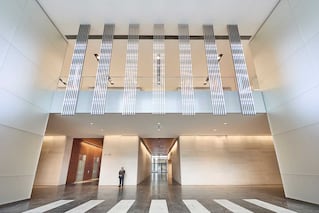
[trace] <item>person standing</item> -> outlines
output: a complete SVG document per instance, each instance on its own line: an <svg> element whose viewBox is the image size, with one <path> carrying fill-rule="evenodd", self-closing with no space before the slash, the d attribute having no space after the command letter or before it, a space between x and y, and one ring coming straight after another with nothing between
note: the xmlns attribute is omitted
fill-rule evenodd
<svg viewBox="0 0 319 213"><path fill-rule="evenodd" d="M124 181L125 171L124 167L120 167L122 168L119 170L119 187L123 186L121 187L123 187Z"/></svg>

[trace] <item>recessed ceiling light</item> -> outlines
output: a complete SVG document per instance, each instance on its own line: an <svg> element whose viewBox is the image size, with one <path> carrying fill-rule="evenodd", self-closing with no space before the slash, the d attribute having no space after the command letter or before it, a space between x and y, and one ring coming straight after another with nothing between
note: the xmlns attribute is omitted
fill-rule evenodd
<svg viewBox="0 0 319 213"><path fill-rule="evenodd" d="M228 123L226 122L224 122L224 125L228 125Z"/></svg>
<svg viewBox="0 0 319 213"><path fill-rule="evenodd" d="M91 121L90 125L94 125L93 121L92 123Z"/></svg>
<svg viewBox="0 0 319 213"><path fill-rule="evenodd" d="M217 131L217 129L213 129L213 131Z"/></svg>

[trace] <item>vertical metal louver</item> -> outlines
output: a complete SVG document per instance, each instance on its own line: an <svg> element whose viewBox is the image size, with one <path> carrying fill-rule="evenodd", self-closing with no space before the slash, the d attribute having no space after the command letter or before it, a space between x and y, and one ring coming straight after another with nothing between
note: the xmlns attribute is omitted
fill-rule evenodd
<svg viewBox="0 0 319 213"><path fill-rule="evenodd" d="M154 27L153 49L153 114L165 114L165 44L164 25L162 24L155 24Z"/></svg>
<svg viewBox="0 0 319 213"><path fill-rule="evenodd" d="M237 25L227 25L229 37L230 45L232 53L233 60L236 77L240 100L242 112L243 115L254 115L256 114L252 92L250 84L249 79L248 73L243 50Z"/></svg>
<svg viewBox="0 0 319 213"><path fill-rule="evenodd" d="M122 115L134 115L136 112L136 98L137 80L138 58L139 36L139 25L137 24L130 24L129 27L129 31L127 43L127 48L126 59L125 72L124 87L123 102L123 106Z"/></svg>
<svg viewBox="0 0 319 213"><path fill-rule="evenodd" d="M193 86L192 65L191 52L191 48L189 36L189 32L188 25L186 24L179 24L178 27L179 50L180 65L181 85L182 107L182 114L185 115L194 115L195 113L194 89Z"/></svg>
<svg viewBox="0 0 319 213"><path fill-rule="evenodd" d="M107 95L108 81L110 77L109 74L110 70L110 66L112 51L113 42L114 28L115 28L114 24L105 24L104 26L104 30L102 38L102 41L100 49L100 57L97 70L95 86L94 90L91 110L91 114L98 115L104 114L105 112L106 100Z"/></svg>
<svg viewBox="0 0 319 213"><path fill-rule="evenodd" d="M207 66L208 70L208 79L210 88L212 107L212 113L215 115L226 115L226 112L224 96L221 77L220 69L218 61L218 55L216 46L215 42L215 38L214 34L213 25L203 25L204 42L205 46Z"/></svg>
<svg viewBox="0 0 319 213"><path fill-rule="evenodd" d="M75 46L71 64L70 69L70 71L67 83L66 90L64 98L63 103L61 114L64 115L74 115L76 110L77 103L79 90L81 81L83 67L86 51L88 39L88 37L90 29L90 25L80 25Z"/></svg>

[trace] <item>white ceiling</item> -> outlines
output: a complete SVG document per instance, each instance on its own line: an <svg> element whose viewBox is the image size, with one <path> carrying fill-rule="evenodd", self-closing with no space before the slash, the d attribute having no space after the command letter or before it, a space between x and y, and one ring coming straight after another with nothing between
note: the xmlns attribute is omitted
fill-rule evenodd
<svg viewBox="0 0 319 213"><path fill-rule="evenodd" d="M104 23L116 23L115 34L128 34L128 23L139 23L141 26L141 34L153 34L153 23L161 23L165 24L166 34L177 34L177 24L182 23L190 24L190 34L195 35L202 35L201 24L214 24L215 32L216 35L226 35L226 24L239 24L240 35L254 35L263 22L275 6L279 0L37 0L61 32L65 35L77 35L79 24L91 24L91 34L102 34Z"/></svg>
<svg viewBox="0 0 319 213"><path fill-rule="evenodd" d="M229 114L226 116L214 116L211 114L197 114L194 116L187 116L179 114L154 115L150 114L137 114L133 116L124 116L120 114L109 114L98 116L87 114L77 114L74 116L62 116L59 114L51 114L48 124L46 135L66 135L76 137L102 137L105 135L137 135L144 138L174 138L183 135L263 135L270 135L269 127L266 114L258 114L255 116L244 116L240 114ZM158 123L160 123L160 131L158 131Z"/></svg>
<svg viewBox="0 0 319 213"><path fill-rule="evenodd" d="M165 35L177 35L177 24L184 23L189 24L191 35L202 35L202 24L214 24L215 35L227 35L226 24L237 24L241 35L254 35L275 6L279 0L150 0L37 0L63 35L77 35L79 24L91 24L90 34L102 34L104 23L116 23L115 34L128 34L128 23L140 23L140 34L153 35L153 23L165 23ZM239 114L230 114L226 116L214 116L206 114L198 114L194 116L183 116L179 114L171 114L163 116L159 116L148 114L140 114L133 116L124 116L117 114L109 114L101 116L93 116L86 114L78 114L74 116L61 116L57 114L51 114L49 120L46 135L66 135L76 137L101 137L108 134L133 135L150 138L169 138L181 135L269 135L270 131L265 113L254 116L243 116ZM193 75L199 78L198 82L194 80L195 84L202 86L203 80L207 73L203 41L192 41ZM152 41L140 41L139 64L138 77L146 77L151 79L152 73ZM114 45L110 72L111 76L120 76L119 81L123 78L125 61L126 41L114 41ZM166 63L166 76L179 76L178 48L176 40L166 40L166 50L167 54ZM92 76L93 83L97 65L96 61L92 55L99 52L100 40L90 40L83 72L84 76ZM217 42L218 52L225 54L220 63L222 77L229 78L234 76L229 48L226 40ZM74 41L70 42L61 74L66 77L70 65ZM252 61L246 47L249 41L245 41L244 46L250 77L254 77L254 69ZM151 81L141 81L142 86L149 89L147 83ZM156 130L158 121L161 125L161 131ZM224 125L225 121L229 125ZM174 87L179 86L175 83Z"/></svg>

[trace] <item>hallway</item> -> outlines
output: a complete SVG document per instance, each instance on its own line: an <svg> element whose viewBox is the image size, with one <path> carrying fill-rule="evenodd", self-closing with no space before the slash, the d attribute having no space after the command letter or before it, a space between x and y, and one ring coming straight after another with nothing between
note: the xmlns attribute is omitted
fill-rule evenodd
<svg viewBox="0 0 319 213"><path fill-rule="evenodd" d="M275 186L183 186L176 184L168 184L166 175L157 174L153 173L152 177L137 186L124 186L123 189L116 186L98 186L96 182L83 184L70 185L55 187L44 187L34 188L31 200L22 201L14 204L5 205L0 207L0 212L10 213L25 212L54 212L58 213L63 212L110 212L168 212L172 213L191 212L216 212L220 213L229 212L285 212L289 213L296 212L308 213L319 212L319 206L284 198L283 189L281 185ZM286 209L280 209L281 207Z"/></svg>

